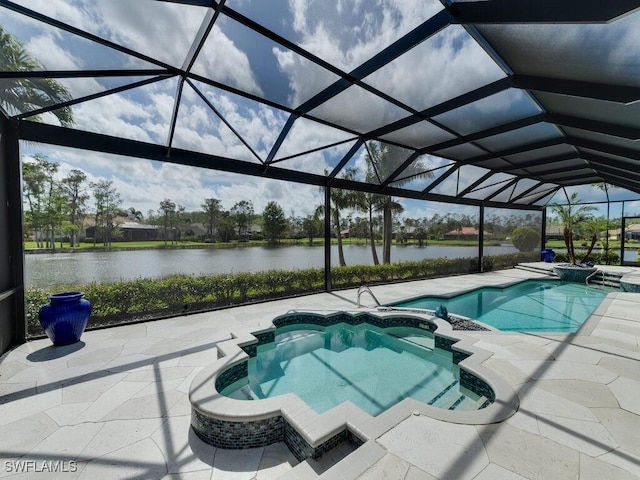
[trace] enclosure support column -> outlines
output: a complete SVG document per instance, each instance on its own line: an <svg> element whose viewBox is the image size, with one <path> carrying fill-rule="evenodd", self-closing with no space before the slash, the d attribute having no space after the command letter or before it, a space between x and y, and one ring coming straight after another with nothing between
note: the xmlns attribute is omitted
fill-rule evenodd
<svg viewBox="0 0 640 480"><path fill-rule="evenodd" d="M324 190L325 194L324 203L324 262L325 284L325 291L329 293L332 289L331 280L331 221L330 223L331 215L331 210L330 212L331 204L330 200L331 198L331 188L327 185Z"/></svg>
<svg viewBox="0 0 640 480"><path fill-rule="evenodd" d="M478 270L481 274L484 270L484 221L485 209L484 204L481 203L479 213L479 227L478 240L479 238L478 247L478 257L479 261Z"/></svg>
<svg viewBox="0 0 640 480"><path fill-rule="evenodd" d="M620 243L620 265L625 265L624 257L625 247L626 228L625 207L625 203L623 200L622 205L621 214L622 222L621 226Z"/></svg>
<svg viewBox="0 0 640 480"><path fill-rule="evenodd" d="M546 247L546 231L547 215L547 211L545 207L542 211L541 226L541 250L544 250Z"/></svg>
<svg viewBox="0 0 640 480"><path fill-rule="evenodd" d="M610 237L610 201L608 198L607 205L607 210L606 233L605 240L606 244L605 253L606 258L605 263L606 265L610 265L609 245Z"/></svg>
<svg viewBox="0 0 640 480"><path fill-rule="evenodd" d="M2 118L0 133L0 354L4 352L13 344L22 343L26 340L26 331L24 301L24 286L22 228L21 183L18 134L18 122Z"/></svg>

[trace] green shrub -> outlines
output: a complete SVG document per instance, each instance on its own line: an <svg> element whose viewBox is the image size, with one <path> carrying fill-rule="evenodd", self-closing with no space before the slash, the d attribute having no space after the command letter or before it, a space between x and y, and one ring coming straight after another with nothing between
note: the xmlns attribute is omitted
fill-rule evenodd
<svg viewBox="0 0 640 480"><path fill-rule="evenodd" d="M514 246L521 252L528 252L533 251L540 241L540 231L537 230L531 227L516 227L511 234L511 239Z"/></svg>
<svg viewBox="0 0 640 480"><path fill-rule="evenodd" d="M238 293L240 302L245 302L248 298L249 291L252 285L252 275L249 273L239 273L235 275L235 289Z"/></svg>
<svg viewBox="0 0 640 480"><path fill-rule="evenodd" d="M555 255L554 262L559 263L568 263L568 257L566 253L562 252L555 252Z"/></svg>
<svg viewBox="0 0 640 480"><path fill-rule="evenodd" d="M47 293L45 290L35 287L27 287L25 291L25 316L27 332L28 335L40 335L44 334L39 322L38 313L40 307L48 302Z"/></svg>
<svg viewBox="0 0 640 480"><path fill-rule="evenodd" d="M176 275L158 279L142 278L109 284L93 283L64 287L69 291L84 291L86 299L94 305L88 328L155 318L195 311L202 311L265 299L286 297L296 294L324 291L324 268L313 268L300 270L275 270L251 273L233 273L205 276ZM383 265L359 265L331 268L332 286L337 289L402 280L422 279L477 271L478 258L451 259L440 258ZM43 334L38 319L38 309L47 302L47 291L30 286L26 290L26 318L28 334L32 336ZM510 254L484 257L484 270L510 268L518 263L538 260L538 254L533 252Z"/></svg>

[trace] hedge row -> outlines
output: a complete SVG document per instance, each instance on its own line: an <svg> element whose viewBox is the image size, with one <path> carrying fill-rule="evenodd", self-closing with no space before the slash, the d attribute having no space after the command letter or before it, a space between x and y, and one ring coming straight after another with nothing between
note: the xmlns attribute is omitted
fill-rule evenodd
<svg viewBox="0 0 640 480"><path fill-rule="evenodd" d="M197 311L203 311L260 300L281 298L298 294L324 291L324 268L313 268L301 270L275 270L251 273L234 273L205 276L178 275L157 279L145 278L108 284L94 283L66 286L66 291L84 291L86 299L92 303L94 309L87 328L150 319ZM377 266L361 265L332 268L332 285L335 289L405 280L411 280L478 271L478 258L463 258L453 259L439 258ZM26 292L26 317L29 336L43 335L38 319L38 308L47 302L47 294L52 293L39 288L27 287ZM515 253L484 258L484 270L510 268L518 263L538 260L538 253Z"/></svg>

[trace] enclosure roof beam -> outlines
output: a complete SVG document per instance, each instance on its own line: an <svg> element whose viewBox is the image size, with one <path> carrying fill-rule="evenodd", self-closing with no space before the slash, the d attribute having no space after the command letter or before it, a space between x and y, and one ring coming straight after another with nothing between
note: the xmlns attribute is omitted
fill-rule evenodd
<svg viewBox="0 0 640 480"><path fill-rule="evenodd" d="M301 112L307 113L348 88L353 84L359 82L364 78L392 61L409 50L437 33L451 23L452 17L445 9L438 13L378 53L358 67L347 74L341 74L342 78L298 107ZM388 96L387 100L399 103L394 99ZM370 90L371 86L360 85ZM376 90L377 95L382 94Z"/></svg>
<svg viewBox="0 0 640 480"><path fill-rule="evenodd" d="M412 115L401 119L387 125L371 131L365 135L370 138L377 138L427 119L431 118L490 96L500 92L512 86L511 80L507 77L505 77L449 100L423 110L416 115Z"/></svg>
<svg viewBox="0 0 640 480"><path fill-rule="evenodd" d="M568 153L545 157L540 158L523 162L512 162L512 166L501 168L501 172L510 172L516 170L526 170L535 167L541 167L547 165L552 165L556 163L569 160L577 159L581 156L576 152L568 152Z"/></svg>
<svg viewBox="0 0 640 480"><path fill-rule="evenodd" d="M601 121L597 121L588 119L556 114L548 113L545 118L549 122L557 125L576 128L597 133L628 139L634 141L640 139L640 128L629 126L625 126Z"/></svg>
<svg viewBox="0 0 640 480"><path fill-rule="evenodd" d="M510 77L513 87L528 90L580 97L619 103L628 104L636 101L640 99L640 87L634 86L608 84L576 80L570 80L553 78L547 77L515 74Z"/></svg>
<svg viewBox="0 0 640 480"><path fill-rule="evenodd" d="M45 113L68 107L105 96L122 92L139 87L151 84L168 78L175 75L169 75L167 76L162 76L154 77L118 87L100 92L77 98L68 101L55 104L34 110L18 114L13 117L19 120L31 117Z"/></svg>
<svg viewBox="0 0 640 480"><path fill-rule="evenodd" d="M455 172L459 171L460 165L455 164L439 177L432 182L429 186L422 191L422 194L425 195L427 194L445 180Z"/></svg>
<svg viewBox="0 0 640 480"><path fill-rule="evenodd" d="M461 192L456 195L456 199L461 198L465 196L469 193L471 192L484 182L494 175L495 175L496 172L490 171L484 175L474 182Z"/></svg>
<svg viewBox="0 0 640 480"><path fill-rule="evenodd" d="M18 135L21 140L36 142L130 157L167 162L201 168L211 169L253 176L294 182L325 187L331 179L332 187L372 193L383 193L394 196L418 199L426 199L450 204L454 200L450 196L434 194L425 195L421 192L392 187L383 188L379 185L339 178L329 179L323 175L280 168L272 166L267 170L260 164L232 159L225 157L178 149L172 149L169 157L167 147L143 142L34 122L21 120L18 126ZM457 203L479 206L482 202L472 199L460 199ZM499 203L484 203L499 208L522 208ZM540 210L541 207L532 207L531 210Z"/></svg>
<svg viewBox="0 0 640 480"><path fill-rule="evenodd" d="M535 184L518 195L510 199L511 202L515 202L518 200L527 196L538 188L546 182L540 181L539 182Z"/></svg>
<svg viewBox="0 0 640 480"><path fill-rule="evenodd" d="M505 133L545 121L545 114L537 114L521 119L520 119L464 136L462 136L456 139L450 140L418 150L421 153L431 153L453 147L483 139L489 137Z"/></svg>
<svg viewBox="0 0 640 480"><path fill-rule="evenodd" d="M558 137L550 139L538 141L527 144L521 145L500 151L486 154L458 161L456 162L463 164L475 164L508 156L527 152L553 146L569 143L565 137Z"/></svg>
<svg viewBox="0 0 640 480"><path fill-rule="evenodd" d="M164 68L169 71L175 70L175 67L148 56L140 53L116 43L110 41L103 38L67 24L7 0L0 0L1 5L13 11L49 25L79 36L96 43L134 57L144 61Z"/></svg>
<svg viewBox="0 0 640 480"><path fill-rule="evenodd" d="M519 180L520 179L516 178L508 182L502 187L492 194L485 199L490 202L492 198L494 198L503 192L514 186Z"/></svg>
<svg viewBox="0 0 640 480"><path fill-rule="evenodd" d="M619 164L606 163L600 160L595 160L590 160L590 163L594 164L595 168L598 173L602 172L611 175L617 175L627 180L631 180L640 182L640 173L638 173L638 169L631 166L622 166L618 163Z"/></svg>
<svg viewBox="0 0 640 480"><path fill-rule="evenodd" d="M637 162L640 157L640 144L637 149L634 149L610 144L595 140L582 138L570 137L567 142L575 146L597 151L604 153L627 158L631 161Z"/></svg>
<svg viewBox="0 0 640 480"><path fill-rule="evenodd" d="M560 2L556 0L487 0L483 1L461 2L450 3L447 7L459 23L470 24L539 23L606 23L639 7L640 3L638 0L612 0L602 1L564 0Z"/></svg>

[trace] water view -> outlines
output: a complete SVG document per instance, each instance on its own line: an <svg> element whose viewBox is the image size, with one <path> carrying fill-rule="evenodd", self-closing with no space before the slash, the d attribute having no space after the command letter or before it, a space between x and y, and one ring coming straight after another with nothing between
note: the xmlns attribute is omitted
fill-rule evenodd
<svg viewBox="0 0 640 480"><path fill-rule="evenodd" d="M198 275L263 271L275 269L301 269L324 266L324 247L294 246L266 247L253 246L227 249L211 249L135 250L129 251L28 254L25 260L26 285L47 288L59 285L80 284L92 282L107 283L144 277L160 277L177 274ZM421 248L414 246L399 247L392 246L391 262L412 261L424 259L476 257L479 249L473 246L454 246L433 245ZM344 250L347 265L372 264L370 246L346 244ZM517 253L517 248L509 245L484 247L485 255ZM332 246L332 265L338 265L337 246ZM380 249L377 253L382 257Z"/></svg>

